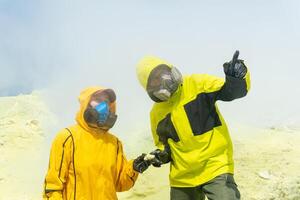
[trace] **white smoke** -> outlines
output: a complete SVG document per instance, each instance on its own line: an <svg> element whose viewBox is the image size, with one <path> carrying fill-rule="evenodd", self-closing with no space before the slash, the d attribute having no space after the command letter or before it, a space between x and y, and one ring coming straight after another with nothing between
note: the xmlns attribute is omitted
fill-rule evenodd
<svg viewBox="0 0 300 200"><path fill-rule="evenodd" d="M108 2L100 1L77 1L71 2L54 0L45 2L36 2L30 1L19 3L8 1L0 1L0 23L3 28L0 34L0 64L2 77L0 89L1 95L27 93L35 89L48 89L47 101L53 110L60 118L61 126L66 126L74 122L74 118L78 108L77 97L82 88L92 85L99 85L113 88L117 92L119 119L114 130L127 136L130 131L143 127L149 130L148 115L152 103L138 83L135 73L135 64L144 54L152 54L162 57L177 66L184 74L199 73L207 73L223 76L222 64L231 59L233 53L237 48L241 52L240 56L247 63L252 76L252 90L246 98L228 103L220 103L221 110L230 122L238 121L258 125L269 125L291 118L298 118L299 105L296 100L300 97L297 61L300 49L299 20L299 1L284 2L279 1L235 2L236 1L201 3L197 1L185 2L151 2L131 1L122 3L113 1Z"/></svg>

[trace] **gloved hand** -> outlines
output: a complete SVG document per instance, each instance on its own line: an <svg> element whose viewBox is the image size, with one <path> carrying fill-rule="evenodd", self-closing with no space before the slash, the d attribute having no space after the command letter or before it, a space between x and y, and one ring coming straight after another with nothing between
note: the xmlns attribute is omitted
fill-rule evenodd
<svg viewBox="0 0 300 200"><path fill-rule="evenodd" d="M163 164L167 164L166 163L170 162L171 158L170 159L170 154L165 150L155 149L157 150L152 151L150 154L155 156L155 158L151 160L151 164L155 167L159 167Z"/></svg>
<svg viewBox="0 0 300 200"><path fill-rule="evenodd" d="M232 60L223 64L224 71L227 76L229 76L242 79L246 75L247 71L247 67L245 65L243 60L238 59L239 53L239 51L236 51L234 55Z"/></svg>
<svg viewBox="0 0 300 200"><path fill-rule="evenodd" d="M143 173L150 165L151 164L150 161L146 160L144 160L144 157L147 155L143 153L143 154L136 158L133 163L133 169L138 172L141 173Z"/></svg>

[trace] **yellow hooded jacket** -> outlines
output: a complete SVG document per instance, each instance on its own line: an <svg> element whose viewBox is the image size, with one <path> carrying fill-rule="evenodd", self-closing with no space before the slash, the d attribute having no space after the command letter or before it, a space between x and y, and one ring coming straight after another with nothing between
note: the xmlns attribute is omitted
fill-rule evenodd
<svg viewBox="0 0 300 200"><path fill-rule="evenodd" d="M171 161L169 178L171 187L194 187L204 183L224 173L234 173L234 168L232 144L226 124L216 105L216 100L228 101L245 96L250 88L250 76L248 71L244 79L239 79L232 77L226 76L226 80L213 76L205 74L194 74L183 77L183 82L168 101L154 104L150 114L152 134L156 146L162 150L165 146L169 146L171 153ZM165 64L172 68L173 66L165 61L155 57L149 56L141 60L137 67L137 75L142 86L146 89L148 77L153 69L160 64Z"/></svg>
<svg viewBox="0 0 300 200"><path fill-rule="evenodd" d="M133 161L127 161L124 154L121 141L116 137L110 133L97 129L90 128L84 120L83 115L92 94L97 91L105 89L98 87L91 87L83 91L79 98L81 106L76 118L77 124L68 128L61 130L54 139L51 150L50 157L49 166L44 185L44 199L55 200L112 200L117 199L116 192L125 191L133 187L139 173L133 170ZM115 102L111 105L111 109L115 110Z"/></svg>

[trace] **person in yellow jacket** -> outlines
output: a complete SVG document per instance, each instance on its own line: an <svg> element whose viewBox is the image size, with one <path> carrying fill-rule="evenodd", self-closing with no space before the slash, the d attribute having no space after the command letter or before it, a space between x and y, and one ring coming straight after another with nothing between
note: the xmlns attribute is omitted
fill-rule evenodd
<svg viewBox="0 0 300 200"><path fill-rule="evenodd" d="M243 60L238 59L239 52L237 51L231 61L224 64L225 79L205 74L195 74L182 76L179 70L171 64L159 58L152 56L146 56L137 64L137 76L141 84L151 99L155 102L151 111L150 116L152 133L155 145L159 148L152 153L159 162L156 162L152 165L158 167L162 164L170 162L170 172L169 177L171 189L170 195L172 200L186 200L205 199L205 195L209 200L231 200L240 199L240 194L233 177L234 170L233 151L231 139L225 122L216 104L217 100L226 101L231 101L238 98L244 97L250 89L250 77L249 72Z"/></svg>
<svg viewBox="0 0 300 200"><path fill-rule="evenodd" d="M80 109L76 117L77 124L62 130L56 135L51 148L49 166L45 179L43 199L56 200L113 200L117 199L116 192L127 191L133 186L139 174L148 169L149 163L144 160L145 153L134 160L128 161L125 157L121 141L115 136L108 131L113 126L117 119L116 110L116 96L113 90L100 87L91 87L82 91L79 97Z"/></svg>

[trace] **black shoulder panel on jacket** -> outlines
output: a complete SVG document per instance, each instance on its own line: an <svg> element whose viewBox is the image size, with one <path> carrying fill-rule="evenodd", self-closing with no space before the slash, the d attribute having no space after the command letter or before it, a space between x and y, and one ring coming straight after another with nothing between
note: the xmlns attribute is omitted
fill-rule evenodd
<svg viewBox="0 0 300 200"><path fill-rule="evenodd" d="M192 130L194 135L200 135L213 129L213 128L221 125L221 121L220 120L217 112L216 111L215 102L218 91L217 92L207 93L202 93L198 94L197 98L194 100L184 105L184 108L186 113Z"/></svg>

